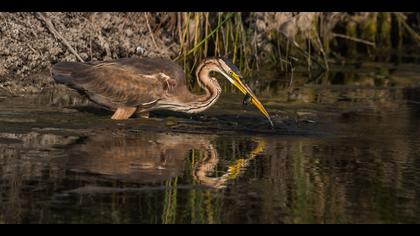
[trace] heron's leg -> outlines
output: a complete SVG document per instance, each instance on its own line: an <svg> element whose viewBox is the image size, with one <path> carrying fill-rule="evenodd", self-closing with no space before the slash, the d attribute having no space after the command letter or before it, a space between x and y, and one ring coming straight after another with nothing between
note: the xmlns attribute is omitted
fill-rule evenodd
<svg viewBox="0 0 420 236"><path fill-rule="evenodd" d="M125 120L129 118L136 112L137 108L135 107L118 107L111 119L116 120Z"/></svg>
<svg viewBox="0 0 420 236"><path fill-rule="evenodd" d="M141 118L147 118L148 120L149 116L149 112L141 112L139 113Z"/></svg>

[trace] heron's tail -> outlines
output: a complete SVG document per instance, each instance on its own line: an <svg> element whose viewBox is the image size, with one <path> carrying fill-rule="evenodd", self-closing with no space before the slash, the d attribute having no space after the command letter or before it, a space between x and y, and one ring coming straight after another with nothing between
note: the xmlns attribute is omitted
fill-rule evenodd
<svg viewBox="0 0 420 236"><path fill-rule="evenodd" d="M76 62L60 62L53 66L52 71L52 76L54 80L58 83L69 84L67 85L72 84L72 80L74 79L73 73L82 71L83 70L88 68L90 66L87 64Z"/></svg>

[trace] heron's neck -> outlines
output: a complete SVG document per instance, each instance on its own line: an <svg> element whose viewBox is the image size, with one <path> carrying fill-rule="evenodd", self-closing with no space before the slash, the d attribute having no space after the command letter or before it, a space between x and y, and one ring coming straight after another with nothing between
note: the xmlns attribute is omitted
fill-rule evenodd
<svg viewBox="0 0 420 236"><path fill-rule="evenodd" d="M210 72L219 72L218 68L216 64L210 60L208 60L201 63L198 67L196 71L196 78L199 86L204 90L205 94L199 95L191 94L190 98L186 101L185 105L186 109L184 112L192 113L196 113L201 112L207 109L213 105L218 99L220 95L222 90L219 84L215 78L210 76Z"/></svg>
<svg viewBox="0 0 420 236"><path fill-rule="evenodd" d="M213 71L219 72L218 67L214 59L207 59L201 63L198 67L196 71L196 75L197 81L200 87L204 90L204 94L198 95L191 93L186 87L182 89L173 97L168 101L164 101L160 103L159 108L171 110L181 112L192 113L196 113L201 112L209 108L216 102L219 97L221 93L221 88L219 84L215 78L210 77L210 73Z"/></svg>
<svg viewBox="0 0 420 236"><path fill-rule="evenodd" d="M199 65L196 71L196 76L198 84L204 91L204 94L200 95L194 94L185 88L185 91L178 91L180 92L176 98L177 102L175 103L172 101L162 106L164 108L176 111L190 113L196 113L201 112L207 109L213 105L217 100L221 93L221 88L216 79L209 76L212 71L218 71L218 68L215 63L210 60L206 60Z"/></svg>

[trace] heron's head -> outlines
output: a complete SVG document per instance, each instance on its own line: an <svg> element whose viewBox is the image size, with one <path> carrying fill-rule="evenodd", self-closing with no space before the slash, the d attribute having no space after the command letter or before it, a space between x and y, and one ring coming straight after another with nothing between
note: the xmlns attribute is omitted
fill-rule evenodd
<svg viewBox="0 0 420 236"><path fill-rule="evenodd" d="M227 78L230 83L231 83L237 88L246 96L245 99L247 99L249 103L253 103L258 109L269 121L272 127L274 125L273 124L269 114L261 103L251 90L243 81L243 77L240 72L238 68L234 65L227 59L223 58L217 58L216 61L219 71L223 76Z"/></svg>

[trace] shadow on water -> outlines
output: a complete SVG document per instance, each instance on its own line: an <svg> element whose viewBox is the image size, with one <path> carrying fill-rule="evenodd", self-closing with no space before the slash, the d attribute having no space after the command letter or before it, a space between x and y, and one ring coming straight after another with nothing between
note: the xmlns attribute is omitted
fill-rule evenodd
<svg viewBox="0 0 420 236"><path fill-rule="evenodd" d="M285 124L286 128L269 129L264 119L251 107L241 107L241 96L237 94L225 97L205 114L191 115L157 111L149 121L138 118L123 122L109 121L109 112L96 108L81 97L56 95L47 92L42 96L0 100L0 223L272 223L415 223L420 221L420 158L420 122L419 89L412 86L393 86L403 82L395 78L397 69L389 79L373 74L374 79L360 79L367 74L352 75L342 74L320 79L311 84L292 88L293 96L285 83L268 82L249 83L268 107L276 122Z"/></svg>

